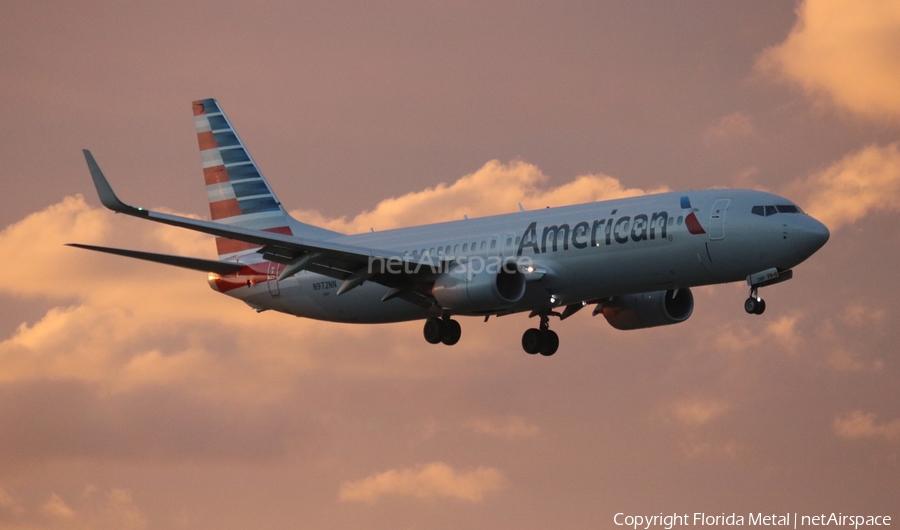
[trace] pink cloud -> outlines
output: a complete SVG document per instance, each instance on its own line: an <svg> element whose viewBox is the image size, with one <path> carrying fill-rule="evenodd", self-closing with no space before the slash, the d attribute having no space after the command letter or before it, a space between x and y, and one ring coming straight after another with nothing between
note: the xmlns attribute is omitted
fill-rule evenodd
<svg viewBox="0 0 900 530"><path fill-rule="evenodd" d="M833 424L836 436L848 439L859 439L878 438L890 442L900 441L900 419L879 423L876 414L856 410L849 413L836 417Z"/></svg>
<svg viewBox="0 0 900 530"><path fill-rule="evenodd" d="M816 97L823 96L838 106L867 117L878 120L900 118L900 100L897 96L897 88L900 84L900 66L896 52L900 47L900 7L897 3L874 0L806 0L797 7L797 21L786 41L764 51L758 60L757 68L780 79L800 85L807 93Z"/></svg>
<svg viewBox="0 0 900 530"><path fill-rule="evenodd" d="M883 147L872 145L850 154L826 168L794 182L787 187L787 194L798 198L808 212L834 230L855 222L874 212L900 212L900 145L896 142Z"/></svg>
<svg viewBox="0 0 900 530"><path fill-rule="evenodd" d="M356 481L346 482L340 488L339 498L343 501L349 501L373 503L385 496L408 497L426 500L446 498L468 502L481 502L486 495L503 489L508 483L502 472L494 468L481 467L468 471L459 472L443 462L434 462L412 468L385 471Z"/></svg>
<svg viewBox="0 0 900 530"><path fill-rule="evenodd" d="M462 219L464 215L477 217L518 211L520 202L527 209L543 208L547 206L558 206L640 195L668 190L664 186L648 190L624 187L618 179L602 174L579 176L572 181L553 188L545 187L549 179L537 166L521 161L512 161L507 165L493 159L474 173L462 177L451 184L445 184L379 202L373 209L349 218L329 219L314 211L297 211L292 213L299 219L345 233L361 233L372 227L379 230Z"/></svg>

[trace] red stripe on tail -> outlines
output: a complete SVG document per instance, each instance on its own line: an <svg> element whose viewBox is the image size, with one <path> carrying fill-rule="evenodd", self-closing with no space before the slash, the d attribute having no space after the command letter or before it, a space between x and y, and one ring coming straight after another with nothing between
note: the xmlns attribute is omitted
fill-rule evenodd
<svg viewBox="0 0 900 530"><path fill-rule="evenodd" d="M237 199L228 199L226 200L213 202L209 203L210 210L212 219L215 220L242 215L242 212Z"/></svg>

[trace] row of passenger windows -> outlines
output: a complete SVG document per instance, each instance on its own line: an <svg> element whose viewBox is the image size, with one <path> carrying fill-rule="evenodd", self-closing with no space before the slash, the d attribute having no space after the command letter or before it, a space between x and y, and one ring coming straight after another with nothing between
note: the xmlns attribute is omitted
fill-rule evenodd
<svg viewBox="0 0 900 530"><path fill-rule="evenodd" d="M432 247L427 249L415 250L411 252L411 256L415 258L421 255L427 254L432 256L443 255L456 255L488 250L496 250L498 245L498 239L493 239L477 242L449 245L442 247ZM507 247L512 247L515 242L517 248L521 238L517 236L513 241L513 237L507 237L506 244Z"/></svg>
<svg viewBox="0 0 900 530"><path fill-rule="evenodd" d="M758 205L752 207L751 212L753 214L761 216L769 216L774 215L777 213L803 213L801 209L795 205Z"/></svg>

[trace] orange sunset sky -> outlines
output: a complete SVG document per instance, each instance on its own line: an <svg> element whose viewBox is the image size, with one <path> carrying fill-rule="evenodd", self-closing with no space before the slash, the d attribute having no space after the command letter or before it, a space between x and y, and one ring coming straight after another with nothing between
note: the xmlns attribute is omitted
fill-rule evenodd
<svg viewBox="0 0 900 530"><path fill-rule="evenodd" d="M900 516L900 304L897 286L900 209L900 2L833 0L741 2L209 1L128 3L87 0L69 3L7 2L0 17L0 180L0 247L6 272L0 280L0 529L598 529L615 528L614 514L794 512ZM684 324L633 332L617 331L587 310L554 325L563 345L552 359L522 353L521 332L535 324L522 314L490 320L462 318L463 338L453 349L424 343L420 322L370 326L340 325L255 311L208 288L204 274L66 248L76 242L214 258L212 237L111 214L97 200L80 149L90 148L123 199L135 205L209 218L190 101L217 97L284 204L300 219L349 233L480 216L667 190L744 187L784 194L830 227L832 239L785 283L762 290L769 309L761 318L743 313L746 284L695 288L695 314Z"/></svg>

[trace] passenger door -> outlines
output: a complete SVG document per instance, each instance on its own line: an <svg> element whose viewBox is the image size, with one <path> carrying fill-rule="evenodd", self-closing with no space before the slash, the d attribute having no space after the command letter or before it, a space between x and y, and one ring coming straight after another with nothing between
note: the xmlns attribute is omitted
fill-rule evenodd
<svg viewBox="0 0 900 530"><path fill-rule="evenodd" d="M710 215L709 234L709 240L719 240L724 239L725 235L724 219L728 204L730 203L730 199L719 199L713 204Z"/></svg>

